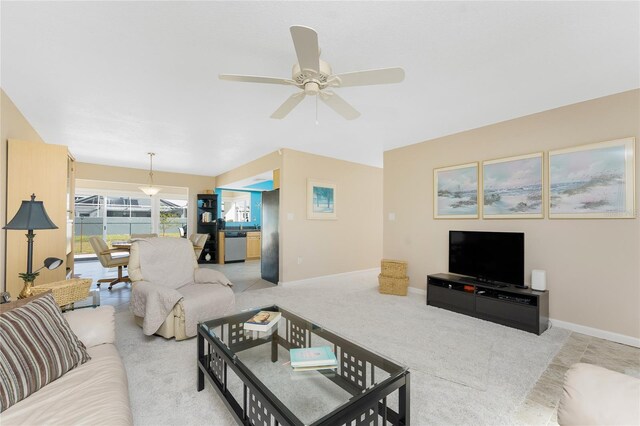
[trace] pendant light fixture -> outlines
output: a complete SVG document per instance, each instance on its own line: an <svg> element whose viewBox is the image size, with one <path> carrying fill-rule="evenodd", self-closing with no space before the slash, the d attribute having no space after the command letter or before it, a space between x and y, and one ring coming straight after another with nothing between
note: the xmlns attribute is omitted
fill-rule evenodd
<svg viewBox="0 0 640 426"><path fill-rule="evenodd" d="M146 195L152 196L157 194L160 190L160 188L156 187L153 186L153 156L156 154L152 152L147 153L150 157L150 165L149 180L149 184L146 186L140 186L139 189L143 191Z"/></svg>

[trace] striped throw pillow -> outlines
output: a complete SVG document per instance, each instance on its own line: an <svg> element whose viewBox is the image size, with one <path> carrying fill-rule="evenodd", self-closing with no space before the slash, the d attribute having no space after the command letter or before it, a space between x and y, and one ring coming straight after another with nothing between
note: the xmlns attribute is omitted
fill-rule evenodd
<svg viewBox="0 0 640 426"><path fill-rule="evenodd" d="M87 362L90 358L83 343L73 333L51 294L47 294L11 311L0 314L0 412L4 410L57 379L80 364Z"/></svg>

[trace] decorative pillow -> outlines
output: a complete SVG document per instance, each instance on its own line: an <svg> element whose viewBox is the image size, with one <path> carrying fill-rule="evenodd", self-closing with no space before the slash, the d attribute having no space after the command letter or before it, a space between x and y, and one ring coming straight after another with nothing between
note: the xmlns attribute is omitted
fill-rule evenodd
<svg viewBox="0 0 640 426"><path fill-rule="evenodd" d="M0 412L4 410L57 379L75 367L86 362L90 359L85 347L73 333L51 294L47 294L24 305L0 315Z"/></svg>
<svg viewBox="0 0 640 426"><path fill-rule="evenodd" d="M213 284L218 283L222 285L226 285L231 286L233 285L225 275L221 272L213 269L205 268L195 268L194 279L195 283L202 284L211 283Z"/></svg>

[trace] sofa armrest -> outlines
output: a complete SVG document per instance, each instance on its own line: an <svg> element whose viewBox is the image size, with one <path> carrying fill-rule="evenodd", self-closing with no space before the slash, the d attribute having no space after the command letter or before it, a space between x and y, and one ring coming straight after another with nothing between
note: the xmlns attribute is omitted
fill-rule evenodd
<svg viewBox="0 0 640 426"><path fill-rule="evenodd" d="M63 314L75 334L84 344L87 348L107 343L115 344L115 310L113 306L107 305L105 306L100 306L94 309L86 308L71 311Z"/></svg>
<svg viewBox="0 0 640 426"><path fill-rule="evenodd" d="M580 363L571 366L565 375L563 394L558 405L558 424L563 425L623 425L640 424L640 379L590 364Z"/></svg>

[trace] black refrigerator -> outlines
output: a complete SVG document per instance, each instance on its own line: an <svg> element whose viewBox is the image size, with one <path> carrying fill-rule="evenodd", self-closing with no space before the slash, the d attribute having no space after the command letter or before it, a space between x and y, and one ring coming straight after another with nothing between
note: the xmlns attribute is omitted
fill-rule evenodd
<svg viewBox="0 0 640 426"><path fill-rule="evenodd" d="M261 251L261 278L277 285L279 280L279 189L262 192L262 220Z"/></svg>

